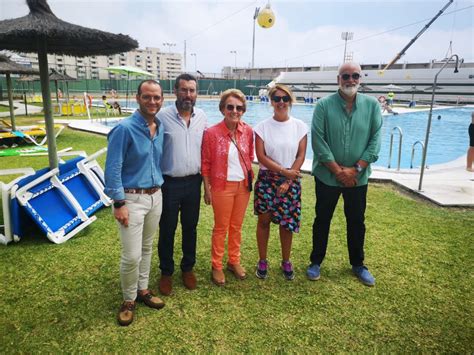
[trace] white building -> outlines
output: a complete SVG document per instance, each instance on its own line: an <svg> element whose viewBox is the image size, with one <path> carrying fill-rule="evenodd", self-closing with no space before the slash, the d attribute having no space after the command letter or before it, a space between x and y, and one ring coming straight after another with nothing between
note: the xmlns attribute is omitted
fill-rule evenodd
<svg viewBox="0 0 474 355"><path fill-rule="evenodd" d="M126 75L122 75L110 73L104 69L110 66L129 66L136 67L154 74L155 78L163 80L176 78L182 71L182 56L180 53L166 52L161 51L161 49L152 47L147 47L144 49L139 49L132 51L113 55L105 56L75 57L64 55L48 54L48 59L49 67L79 79L115 79L126 78ZM22 54L29 60L34 68L38 68L38 61L36 53Z"/></svg>

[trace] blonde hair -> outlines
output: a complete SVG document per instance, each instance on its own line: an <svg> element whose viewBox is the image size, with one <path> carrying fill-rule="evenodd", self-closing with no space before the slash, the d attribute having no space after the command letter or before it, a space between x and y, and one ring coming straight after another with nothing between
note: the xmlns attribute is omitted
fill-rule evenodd
<svg viewBox="0 0 474 355"><path fill-rule="evenodd" d="M225 103L226 101L229 97L233 97L241 101L245 110L242 112L246 112L246 100L245 96L240 90L236 89L229 89L222 92L220 99L219 108L222 114L223 112L225 107Z"/></svg>
<svg viewBox="0 0 474 355"><path fill-rule="evenodd" d="M268 93L268 96L270 100L277 90L280 90L286 93L290 98L290 105L291 105L295 102L295 98L293 93L289 87L285 85L281 84L277 84L271 88Z"/></svg>

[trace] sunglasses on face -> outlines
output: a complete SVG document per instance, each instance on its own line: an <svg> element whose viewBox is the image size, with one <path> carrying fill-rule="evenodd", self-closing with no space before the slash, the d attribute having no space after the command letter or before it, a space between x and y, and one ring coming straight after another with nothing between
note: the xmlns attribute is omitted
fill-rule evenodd
<svg viewBox="0 0 474 355"><path fill-rule="evenodd" d="M244 112L244 106L239 105L235 106L230 104L227 104L226 107L227 110L230 111L234 111L234 109L238 111L236 112L242 113L240 112Z"/></svg>
<svg viewBox="0 0 474 355"><path fill-rule="evenodd" d="M352 77L353 80L357 80L359 79L361 75L358 73L355 73L351 74L343 74L339 76L345 81L349 80Z"/></svg>
<svg viewBox="0 0 474 355"><path fill-rule="evenodd" d="M287 96L279 96L274 95L271 99L276 103L280 103L278 102L282 101L286 103L290 101L291 100L290 96L286 95Z"/></svg>

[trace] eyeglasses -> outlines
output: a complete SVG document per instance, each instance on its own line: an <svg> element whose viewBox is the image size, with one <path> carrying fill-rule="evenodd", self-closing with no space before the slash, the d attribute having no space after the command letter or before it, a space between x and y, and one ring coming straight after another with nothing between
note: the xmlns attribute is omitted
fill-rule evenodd
<svg viewBox="0 0 474 355"><path fill-rule="evenodd" d="M141 99L145 101L152 101L150 100L154 99L154 101L161 101L161 96L155 95L157 96L147 95L141 95Z"/></svg>
<svg viewBox="0 0 474 355"><path fill-rule="evenodd" d="M286 95L287 96L279 96L274 95L271 99L276 103L280 103L278 102L282 101L286 103L290 101L291 100L290 96Z"/></svg>
<svg viewBox="0 0 474 355"><path fill-rule="evenodd" d="M340 77L345 81L349 80L352 77L353 80L357 80L361 78L359 77L362 76L358 73L354 73L350 74L341 74Z"/></svg>
<svg viewBox="0 0 474 355"><path fill-rule="evenodd" d="M230 104L227 104L226 107L227 110L230 111L234 111L235 108L237 111L238 112L244 112L244 106L239 105L235 106Z"/></svg>

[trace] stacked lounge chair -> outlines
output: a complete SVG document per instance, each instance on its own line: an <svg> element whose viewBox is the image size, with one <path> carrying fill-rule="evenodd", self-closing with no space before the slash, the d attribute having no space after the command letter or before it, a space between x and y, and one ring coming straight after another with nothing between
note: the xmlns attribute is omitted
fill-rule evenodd
<svg viewBox="0 0 474 355"><path fill-rule="evenodd" d="M25 171L23 176L8 184L2 184L2 193L5 234L0 236L0 243L6 244L13 240L18 242L25 233L25 227L33 223L41 229L48 239L57 244L64 243L97 219L93 215L98 209L111 204L111 200L104 194L104 180L103 171L96 161L96 158L105 152L105 148L88 157L82 156L72 159L51 170L47 168L35 172Z"/></svg>

